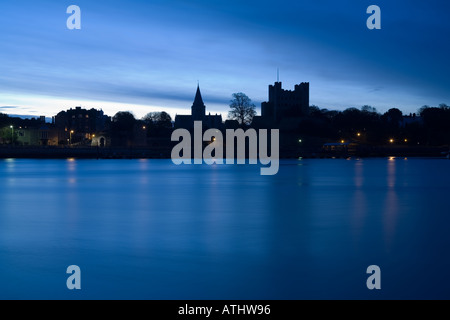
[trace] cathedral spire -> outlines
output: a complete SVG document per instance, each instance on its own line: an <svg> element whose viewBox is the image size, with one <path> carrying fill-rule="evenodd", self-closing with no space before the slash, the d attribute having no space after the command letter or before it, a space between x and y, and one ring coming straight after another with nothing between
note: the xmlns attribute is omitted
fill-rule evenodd
<svg viewBox="0 0 450 320"><path fill-rule="evenodd" d="M197 89L197 90L193 105L192 106L192 112L193 120L196 121L202 121L205 116L206 108L203 101L199 86L199 83Z"/></svg>
<svg viewBox="0 0 450 320"><path fill-rule="evenodd" d="M194 106L196 105L201 106L205 105L204 104L200 90L199 85L198 83L198 85L196 95L194 101Z"/></svg>

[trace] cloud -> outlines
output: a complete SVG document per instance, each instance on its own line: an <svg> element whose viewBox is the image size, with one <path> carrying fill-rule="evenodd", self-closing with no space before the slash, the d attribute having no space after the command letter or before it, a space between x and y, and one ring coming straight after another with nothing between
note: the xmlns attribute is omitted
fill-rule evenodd
<svg viewBox="0 0 450 320"><path fill-rule="evenodd" d="M189 109L194 98L197 81L199 79L206 106L226 111L232 93L242 91L255 101L267 100L267 85L275 81L276 68L280 68L284 87L288 88L302 81L311 81L312 100L321 100L331 105L360 103L365 104L406 105L420 94L428 104L449 99L450 71L447 54L450 46L446 39L450 26L444 9L433 1L403 0L396 2L381 0L377 3L382 8L383 30L371 32L365 27L366 11L369 1L356 2L347 0L312 2L283 0L278 7L269 1L205 0L166 0L157 2L113 0L111 4L101 0L95 2L80 0L83 15L81 32L71 32L65 29L65 10L61 10L61 5L51 1L38 2L19 0L4 3L0 25L0 40L2 47L0 54L0 93L23 95L43 95L71 100L89 100ZM2 100L2 104L19 104L23 102L14 100ZM28 105L36 110L36 105L31 100ZM377 97L372 94L383 88Z"/></svg>

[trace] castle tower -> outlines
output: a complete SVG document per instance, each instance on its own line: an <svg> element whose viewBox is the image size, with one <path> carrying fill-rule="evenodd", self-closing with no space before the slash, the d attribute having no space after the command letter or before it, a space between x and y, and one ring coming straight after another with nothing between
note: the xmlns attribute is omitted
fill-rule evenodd
<svg viewBox="0 0 450 320"><path fill-rule="evenodd" d="M262 102L262 116L273 121L278 122L285 118L300 117L308 115L309 111L309 83L302 83L295 86L295 91L286 90L282 89L282 83L278 81L273 85L269 85L269 102Z"/></svg>
<svg viewBox="0 0 450 320"><path fill-rule="evenodd" d="M195 98L193 104L191 108L191 112L193 121L201 121L205 118L206 108L203 101L199 86L198 85Z"/></svg>

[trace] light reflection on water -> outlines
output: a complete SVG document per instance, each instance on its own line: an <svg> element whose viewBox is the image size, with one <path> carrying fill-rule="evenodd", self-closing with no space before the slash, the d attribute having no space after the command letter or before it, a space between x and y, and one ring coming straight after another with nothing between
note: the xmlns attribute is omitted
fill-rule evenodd
<svg viewBox="0 0 450 320"><path fill-rule="evenodd" d="M448 206L450 162L439 159L392 159L283 161L278 176L259 176L259 166L176 166L165 160L0 160L0 284L0 298L68 298L207 299L414 298L449 298L446 274L450 263L447 252L450 244ZM83 290L77 293L68 291L65 286L67 265L77 264L82 268ZM383 290L376 293L366 290L366 268L374 263L382 268Z"/></svg>

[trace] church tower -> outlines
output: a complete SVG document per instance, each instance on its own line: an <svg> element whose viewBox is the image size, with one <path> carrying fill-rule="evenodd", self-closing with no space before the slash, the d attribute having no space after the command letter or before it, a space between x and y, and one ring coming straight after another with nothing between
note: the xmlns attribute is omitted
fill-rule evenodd
<svg viewBox="0 0 450 320"><path fill-rule="evenodd" d="M206 108L203 101L200 90L199 85L198 85L196 94L194 102L191 109L193 110L191 112L193 121L203 121L206 112Z"/></svg>

